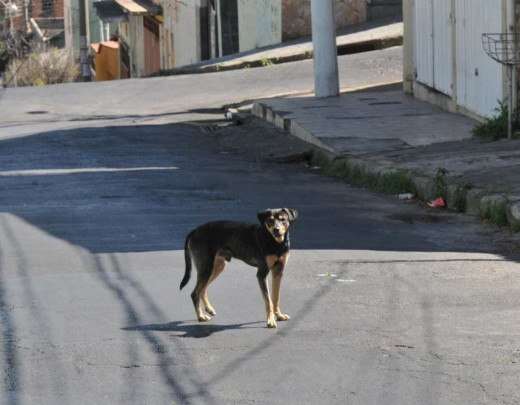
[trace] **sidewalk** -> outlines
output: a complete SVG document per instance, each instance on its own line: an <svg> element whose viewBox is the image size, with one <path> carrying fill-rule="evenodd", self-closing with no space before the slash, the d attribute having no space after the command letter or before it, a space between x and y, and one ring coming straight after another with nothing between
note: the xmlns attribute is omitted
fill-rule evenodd
<svg viewBox="0 0 520 405"><path fill-rule="evenodd" d="M317 99L309 95L261 100L253 105L253 114L266 120L317 147L318 152L313 153L312 164L320 167L325 173L344 178L355 184L369 187L375 190L397 194L411 192L425 202L441 196L445 198L449 208L475 215L500 225L510 225L513 230L520 230L520 140L491 142L483 142L472 137L471 131L476 122L464 116L449 113L429 104L417 100L404 94L398 85L390 85L358 92L344 93L338 98Z"/></svg>
<svg viewBox="0 0 520 405"><path fill-rule="evenodd" d="M313 50L312 41L309 37L298 40L292 41L272 46L214 59L161 72L159 75L169 75L182 74L205 73L263 66L313 58ZM403 40L403 23L388 19L377 21L369 22L346 28L337 35L338 55L347 54L386 48L393 46L401 45Z"/></svg>

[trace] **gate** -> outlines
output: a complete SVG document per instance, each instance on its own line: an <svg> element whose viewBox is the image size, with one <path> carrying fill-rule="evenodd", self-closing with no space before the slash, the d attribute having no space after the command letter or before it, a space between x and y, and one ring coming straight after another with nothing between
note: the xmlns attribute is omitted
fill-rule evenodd
<svg viewBox="0 0 520 405"><path fill-rule="evenodd" d="M143 17L144 31L144 75L147 76L160 71L160 48L159 25L160 24L153 19L148 17Z"/></svg>
<svg viewBox="0 0 520 405"><path fill-rule="evenodd" d="M453 32L451 0L416 0L415 7L415 18L416 30L415 46L417 81L418 81L447 95L452 95L453 91L453 71L452 67L453 57L453 43L452 38Z"/></svg>
<svg viewBox="0 0 520 405"><path fill-rule="evenodd" d="M488 58L482 47L481 38L483 32L504 32L502 0L456 0L456 14L457 18L456 25L457 47L457 95L458 103L471 111L483 116L488 116L493 114L499 100L503 100L503 69L501 65Z"/></svg>
<svg viewBox="0 0 520 405"><path fill-rule="evenodd" d="M478 115L487 116L492 115L499 101L503 99L503 87L504 79L502 67L488 58L482 48L481 39L483 32L504 32L503 20L505 11L502 0L415 0L415 64L417 81L451 97L456 97L457 104Z"/></svg>

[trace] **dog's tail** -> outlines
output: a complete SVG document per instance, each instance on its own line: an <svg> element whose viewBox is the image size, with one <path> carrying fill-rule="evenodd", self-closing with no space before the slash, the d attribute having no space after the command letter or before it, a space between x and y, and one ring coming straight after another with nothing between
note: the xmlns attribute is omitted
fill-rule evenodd
<svg viewBox="0 0 520 405"><path fill-rule="evenodd" d="M185 273L183 278L180 284L180 290L182 290L185 285L189 282L191 275L192 266L190 250L189 245L190 239L192 235L192 231L186 238L185 245L184 245L185 269Z"/></svg>

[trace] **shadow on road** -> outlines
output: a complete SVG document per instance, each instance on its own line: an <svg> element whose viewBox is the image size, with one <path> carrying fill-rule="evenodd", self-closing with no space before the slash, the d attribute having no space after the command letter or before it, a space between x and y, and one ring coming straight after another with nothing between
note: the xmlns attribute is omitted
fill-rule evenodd
<svg viewBox="0 0 520 405"><path fill-rule="evenodd" d="M290 206L298 208L301 216L293 231L293 247L299 249L341 249L434 252L458 251L489 252L491 244L483 242L484 231L475 224L470 232L460 226L460 216L442 212L431 213L427 222L415 206L398 204L381 197L353 191L336 180L320 176L297 164L290 165L254 160L231 152L240 148L240 142L251 144L251 138L245 135L255 129L245 128L243 141L236 139L233 151L218 143L223 134L205 133L195 126L179 124L159 125L83 128L55 131L0 142L0 208L23 219L49 234L95 253L160 251L182 249L185 235L194 227L209 220L226 219L255 222L257 211L274 206ZM280 149L290 140L281 139L273 147ZM402 217L413 217L414 221L398 220Z"/></svg>
<svg viewBox="0 0 520 405"><path fill-rule="evenodd" d="M197 338L203 338L208 337L215 333L228 330L252 329L263 328L265 327L265 322L253 322L222 325L223 324L205 323L194 324L181 321L177 321L160 324L141 325L123 328L123 330L132 331L145 331L172 332L183 333L178 337Z"/></svg>

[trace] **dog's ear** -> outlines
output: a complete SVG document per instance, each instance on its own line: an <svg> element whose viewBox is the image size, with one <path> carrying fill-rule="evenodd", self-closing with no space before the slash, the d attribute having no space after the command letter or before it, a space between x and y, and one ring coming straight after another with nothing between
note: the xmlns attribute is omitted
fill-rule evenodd
<svg viewBox="0 0 520 405"><path fill-rule="evenodd" d="M268 209L268 210L258 212L257 215L257 217L260 223L263 224L264 224L265 220L272 215L272 211Z"/></svg>
<svg viewBox="0 0 520 405"><path fill-rule="evenodd" d="M287 213L288 217L291 222L296 220L298 217L298 211L295 209L287 208L283 208L283 211Z"/></svg>

